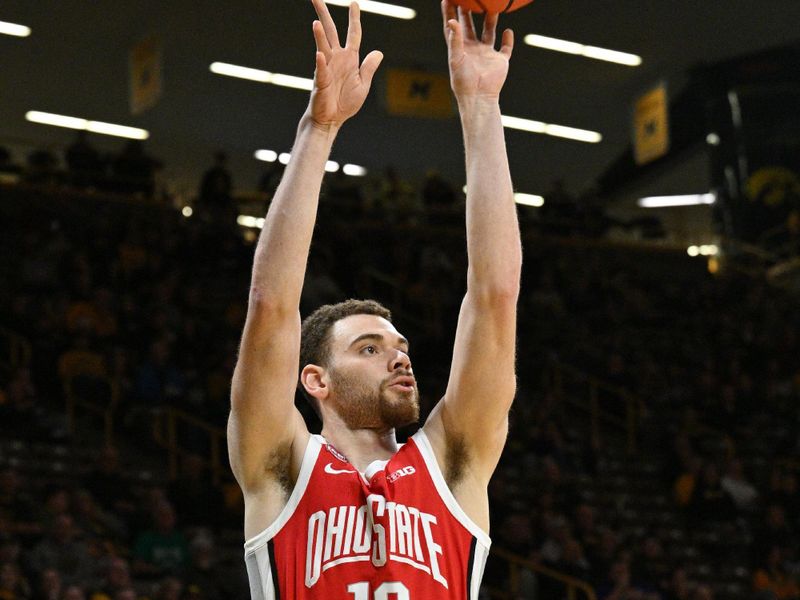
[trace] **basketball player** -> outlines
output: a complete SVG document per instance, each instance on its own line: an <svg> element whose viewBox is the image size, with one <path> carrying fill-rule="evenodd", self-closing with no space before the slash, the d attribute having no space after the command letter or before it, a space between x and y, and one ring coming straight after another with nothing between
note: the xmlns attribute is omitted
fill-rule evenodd
<svg viewBox="0 0 800 600"><path fill-rule="evenodd" d="M359 66L360 15L357 3L351 4L345 47L323 0L312 0L319 19L312 24L317 47L315 81L308 108L300 121L292 156L272 203L255 252L249 307L233 381L228 436L231 465L245 496L245 557L253 599L398 600L476 599L490 543L487 485L501 455L508 429L508 413L515 391L515 326L521 262L521 245L497 97L506 78L513 44L512 31L503 33L500 51L494 50L497 15L487 15L481 37L477 37L471 16L445 1L442 5L452 87L457 100L466 145L468 288L460 312L447 390L420 430L403 445L397 443L394 429L418 420L418 393L407 340L394 328L388 311L376 302L354 300L321 308L301 323L298 309L325 164L340 126L360 110L383 54L373 50ZM293 402L297 381L323 420L322 435L312 435ZM380 239L364 240L380 251Z"/></svg>

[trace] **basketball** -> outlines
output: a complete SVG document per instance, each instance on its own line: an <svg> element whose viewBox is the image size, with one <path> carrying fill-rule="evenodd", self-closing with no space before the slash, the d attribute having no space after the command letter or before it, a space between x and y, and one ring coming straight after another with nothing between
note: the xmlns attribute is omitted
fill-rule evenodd
<svg viewBox="0 0 800 600"><path fill-rule="evenodd" d="M493 13L502 13L514 11L532 2L534 0L451 0L456 4L470 11L480 13L486 12Z"/></svg>

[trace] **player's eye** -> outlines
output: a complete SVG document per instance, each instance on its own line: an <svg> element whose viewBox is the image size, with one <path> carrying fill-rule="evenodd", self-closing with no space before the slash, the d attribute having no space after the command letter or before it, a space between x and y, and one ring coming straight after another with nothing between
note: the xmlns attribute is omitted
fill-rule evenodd
<svg viewBox="0 0 800 600"><path fill-rule="evenodd" d="M362 353L371 354L377 354L378 350L374 345L367 345L369 346L365 346L362 350Z"/></svg>

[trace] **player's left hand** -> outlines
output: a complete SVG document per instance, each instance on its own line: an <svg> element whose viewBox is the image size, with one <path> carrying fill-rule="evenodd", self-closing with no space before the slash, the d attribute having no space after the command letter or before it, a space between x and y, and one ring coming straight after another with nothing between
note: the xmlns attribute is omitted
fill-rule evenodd
<svg viewBox="0 0 800 600"><path fill-rule="evenodd" d="M494 49L496 39L497 13L487 13L484 18L482 37L477 37L471 12L453 4L448 0L442 0L441 5L445 38L447 43L451 86L458 100L474 96L498 98L507 75L514 42L513 30L507 29L503 32L500 51Z"/></svg>

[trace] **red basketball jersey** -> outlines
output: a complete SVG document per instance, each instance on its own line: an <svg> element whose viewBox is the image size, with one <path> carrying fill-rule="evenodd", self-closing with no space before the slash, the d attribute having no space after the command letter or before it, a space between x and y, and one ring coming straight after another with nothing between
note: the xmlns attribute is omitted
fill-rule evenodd
<svg viewBox="0 0 800 600"><path fill-rule="evenodd" d="M253 600L476 600L491 540L461 509L446 484L426 435L420 430L387 461L373 461L362 475L319 435L312 435L305 451L297 482L283 511L268 528L245 543L245 558Z"/></svg>

